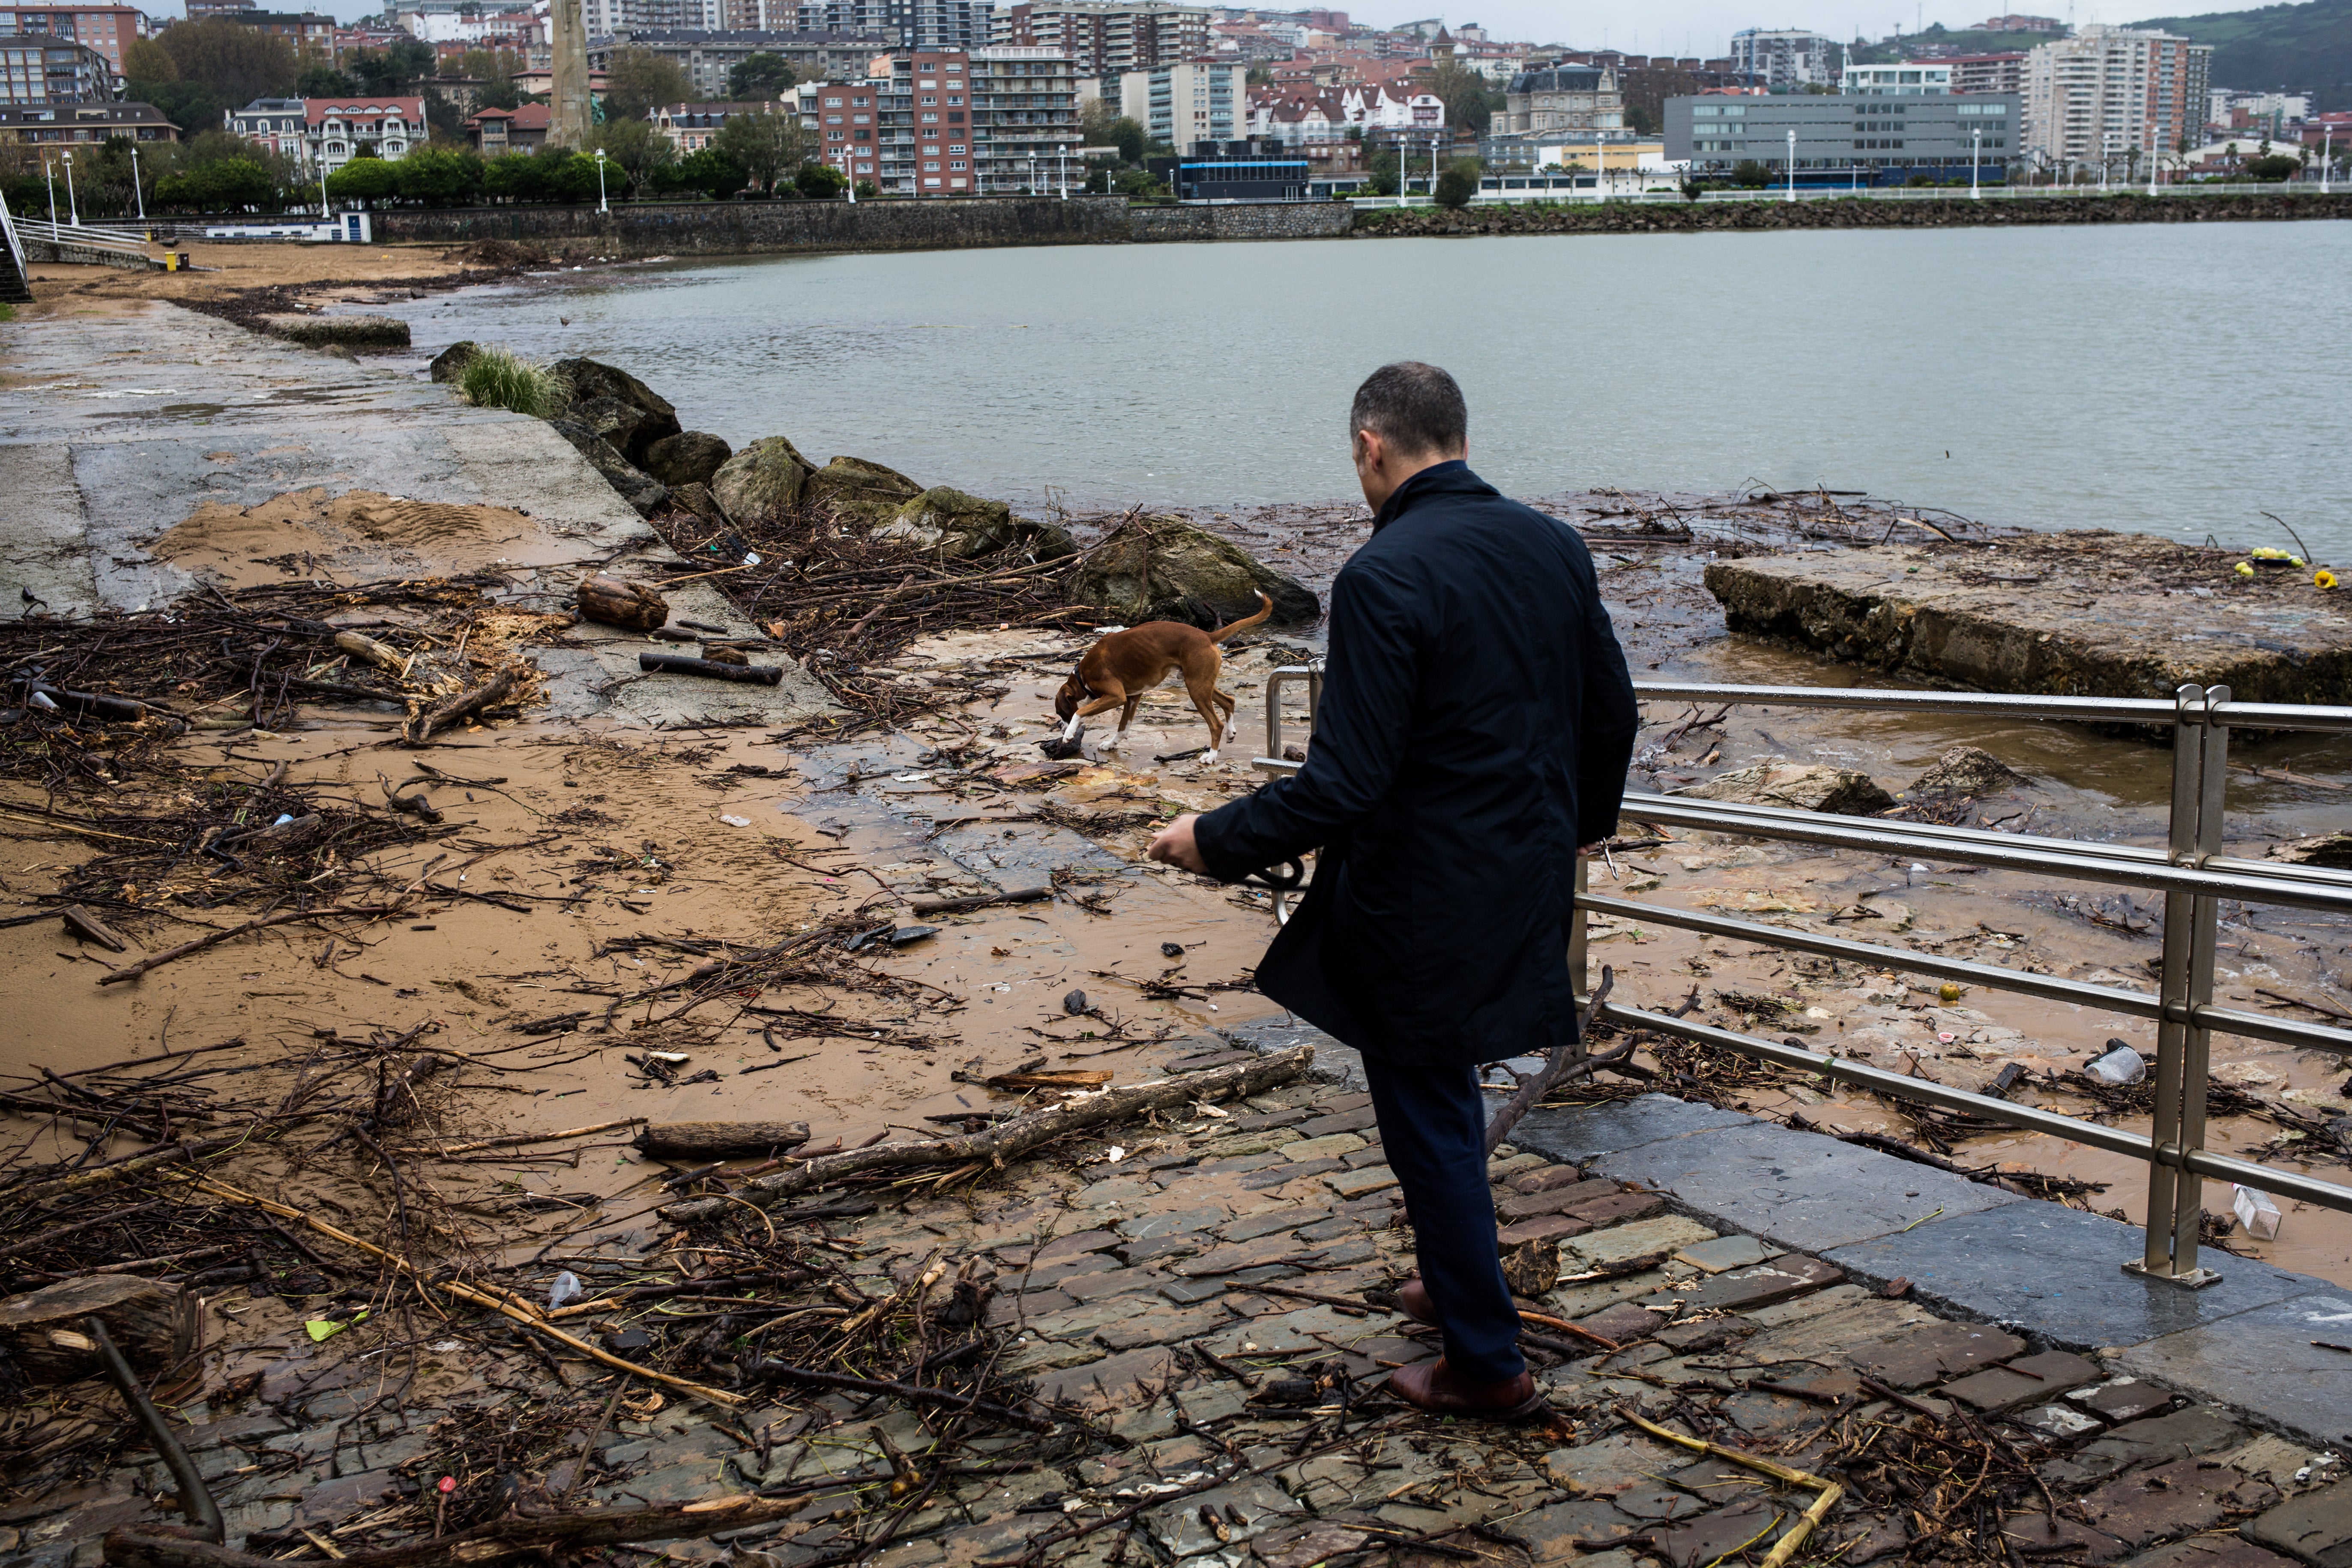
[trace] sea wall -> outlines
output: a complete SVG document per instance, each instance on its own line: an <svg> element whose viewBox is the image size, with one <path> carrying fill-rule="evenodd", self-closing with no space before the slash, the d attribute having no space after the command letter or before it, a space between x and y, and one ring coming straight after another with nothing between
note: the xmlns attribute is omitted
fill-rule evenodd
<svg viewBox="0 0 2352 1568"><path fill-rule="evenodd" d="M1478 205L1457 211L1439 208L1377 209L1357 213L1354 237L1670 232L2224 222L2352 218L2352 194L2311 194L2266 195L2109 195L1906 199L1859 198L1685 203L1631 201L1575 205Z"/></svg>
<svg viewBox="0 0 2352 1568"><path fill-rule="evenodd" d="M1339 237L1350 233L1357 213L1345 202L1249 205L1139 207L1131 212L1131 238L1137 242L1284 239Z"/></svg>

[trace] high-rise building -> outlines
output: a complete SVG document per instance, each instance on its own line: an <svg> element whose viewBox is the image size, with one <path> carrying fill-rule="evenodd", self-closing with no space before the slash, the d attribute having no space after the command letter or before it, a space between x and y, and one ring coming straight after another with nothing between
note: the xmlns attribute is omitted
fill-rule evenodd
<svg viewBox="0 0 2352 1568"><path fill-rule="evenodd" d="M1246 66L1243 64L1191 62L1124 72L1118 78L1118 112L1143 126L1150 138L1183 151L1201 142L1226 142L1244 138L1250 126Z"/></svg>
<svg viewBox="0 0 2352 1568"><path fill-rule="evenodd" d="M1079 151L1076 81L1069 59L1055 49L1006 45L966 51L904 49L877 62L871 79L840 79L800 90L803 125L813 132L823 160L892 195L962 196L1077 188L1086 177Z"/></svg>
<svg viewBox="0 0 2352 1568"><path fill-rule="evenodd" d="M2211 47L2154 29L2088 26L2074 36L2039 45L2030 54L2024 70L2024 143L2027 153L2051 165L2079 166L2137 154L2170 156L2197 141L2209 95Z"/></svg>
<svg viewBox="0 0 2352 1568"><path fill-rule="evenodd" d="M986 0L719 0L726 27L810 32L833 31L888 37L897 47L967 49L985 45L991 37Z"/></svg>
<svg viewBox="0 0 2352 1568"><path fill-rule="evenodd" d="M129 42L142 35L140 11L126 5L10 5L0 2L0 40L42 37L85 45L105 57L117 80L124 77L123 52Z"/></svg>
<svg viewBox="0 0 2352 1568"><path fill-rule="evenodd" d="M114 72L107 57L87 45L65 39L37 36L29 37L0 37L0 106L19 107L47 103L103 102L118 99Z"/></svg>
<svg viewBox="0 0 2352 1568"><path fill-rule="evenodd" d="M680 66L696 93L709 99L724 98L732 68L755 54L781 55L801 79L827 79L862 77L874 58L895 46L887 37L826 32L729 31L692 29L656 29L640 32L624 27L608 37L591 38L585 50L590 71L606 72L617 49L637 49L658 55Z"/></svg>
<svg viewBox="0 0 2352 1568"><path fill-rule="evenodd" d="M1950 91L1957 94L2022 93L2026 54L2021 50L1983 54L1948 57L1938 62L1951 69Z"/></svg>
<svg viewBox="0 0 2352 1568"><path fill-rule="evenodd" d="M1209 27L1211 14L1206 7L1171 4L1161 0L1020 0L993 11L992 38L995 45L1053 48L1067 55L1079 77L1107 77L1133 70L1146 70L1202 58L1211 52Z"/></svg>
<svg viewBox="0 0 2352 1568"><path fill-rule="evenodd" d="M1780 89L1834 85L1842 58L1839 46L1826 36L1807 30L1750 28L1733 34L1730 51L1734 70L1751 79L1752 85Z"/></svg>

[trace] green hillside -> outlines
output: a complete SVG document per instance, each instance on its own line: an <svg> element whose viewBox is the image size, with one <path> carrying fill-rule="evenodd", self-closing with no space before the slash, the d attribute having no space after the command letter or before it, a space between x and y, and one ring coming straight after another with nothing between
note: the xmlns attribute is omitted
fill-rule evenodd
<svg viewBox="0 0 2352 1568"><path fill-rule="evenodd" d="M2245 11L2156 18L2134 26L2158 26L2214 47L2211 79L2214 86L2246 90L2313 90L2318 98L2315 107L2323 110L2352 109L2352 0L2309 0L2304 4L2278 5Z"/></svg>
<svg viewBox="0 0 2352 1568"><path fill-rule="evenodd" d="M1952 30L1936 23L1921 32L1886 38L1872 44L1854 43L1851 57L1854 65L1889 63L1909 58L1924 45L1944 46L1961 53L1977 54L2029 50L2053 37L2047 33L2007 33L1969 29Z"/></svg>

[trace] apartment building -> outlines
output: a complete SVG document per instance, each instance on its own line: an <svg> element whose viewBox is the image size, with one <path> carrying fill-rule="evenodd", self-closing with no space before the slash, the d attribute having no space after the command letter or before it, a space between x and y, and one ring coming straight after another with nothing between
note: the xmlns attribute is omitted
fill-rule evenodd
<svg viewBox="0 0 2352 1568"><path fill-rule="evenodd" d="M896 99L891 79L887 71L877 79L803 83L795 89L803 127L811 133L814 157L841 170L855 182L875 181L878 189L882 172L882 100ZM969 137L953 139L966 149L961 155L969 163ZM969 86L956 97L969 98ZM969 104L959 106L968 113Z"/></svg>
<svg viewBox="0 0 2352 1568"><path fill-rule="evenodd" d="M1615 71L1606 67L1562 65L1519 73L1507 86L1505 122L1493 129L1512 132L1615 131L1623 127L1623 100Z"/></svg>
<svg viewBox="0 0 2352 1568"><path fill-rule="evenodd" d="M1124 72L1118 76L1118 112L1144 126L1150 138L1183 150L1199 142L1227 142L1247 135L1249 117L1247 67L1238 63L1192 62Z"/></svg>
<svg viewBox="0 0 2352 1568"><path fill-rule="evenodd" d="M322 58L332 58L337 24L331 16L313 12L292 13L267 11L252 7L240 7L218 13L220 18L285 37L299 54L315 54Z"/></svg>
<svg viewBox="0 0 2352 1568"><path fill-rule="evenodd" d="M107 57L89 46L73 41L36 36L31 37L0 38L0 106L107 101L118 98L115 71Z"/></svg>
<svg viewBox="0 0 2352 1568"><path fill-rule="evenodd" d="M469 144L488 161L512 153L533 153L545 143L552 118L551 108L546 104L525 103L513 110L493 108L478 110L467 119L466 125Z"/></svg>
<svg viewBox="0 0 2352 1568"><path fill-rule="evenodd" d="M1749 28L1734 34L1729 47L1733 70L1749 79L1753 85L1783 90L1832 85L1838 77L1842 56L1840 47L1827 36L1807 30Z"/></svg>
<svg viewBox="0 0 2352 1568"><path fill-rule="evenodd" d="M724 95L732 68L755 53L781 54L801 79L848 79L865 76L873 57L895 47L895 40L883 36L823 32L740 31L624 28L608 37L591 37L587 50L590 68L600 75L609 69L612 54L618 48L644 49L671 59L679 66L697 92L714 99Z"/></svg>
<svg viewBox="0 0 2352 1568"><path fill-rule="evenodd" d="M0 143L16 142L42 144L100 143L117 137L142 142L179 141L178 128L152 106L130 100L98 103L53 103L0 108Z"/></svg>
<svg viewBox="0 0 2352 1568"><path fill-rule="evenodd" d="M656 130L671 143L682 158L708 147L731 117L761 113L800 114L800 104L768 100L738 102L701 101L658 106L648 116Z"/></svg>
<svg viewBox="0 0 2352 1568"><path fill-rule="evenodd" d="M1937 62L1950 68L1950 90L1956 94L2022 93L2026 54L2023 50L1948 57Z"/></svg>
<svg viewBox="0 0 2352 1568"><path fill-rule="evenodd" d="M623 32L677 31L723 31L725 20L723 0L582 0L583 24L589 37L594 39Z"/></svg>
<svg viewBox="0 0 2352 1568"><path fill-rule="evenodd" d="M0 41L28 41L37 37L87 46L105 58L118 83L123 79L123 52L130 41L143 35L142 13L128 5L0 5Z"/></svg>
<svg viewBox="0 0 2352 1568"><path fill-rule="evenodd" d="M255 142L267 150L300 162L308 156L307 109L299 98L264 98L228 111L224 118L225 130Z"/></svg>
<svg viewBox="0 0 2352 1568"><path fill-rule="evenodd" d="M968 50L991 41L987 0L719 0L721 26L729 30L831 31L887 37L896 47Z"/></svg>
<svg viewBox="0 0 2352 1568"><path fill-rule="evenodd" d="M298 160L307 167L332 172L350 161L362 145L372 146L376 155L390 162L428 141L429 132L422 97L383 97L339 99L258 99L225 115L226 129Z"/></svg>
<svg viewBox="0 0 2352 1568"><path fill-rule="evenodd" d="M2209 100L2211 47L2156 30L2089 25L2074 36L2039 45L2030 54L2024 70L2024 139L2026 153L2051 165L2078 168L2132 153L2169 156L2198 142Z"/></svg>
<svg viewBox="0 0 2352 1568"><path fill-rule="evenodd" d="M1053 49L1023 46L995 46L966 51L900 50L877 65L872 79L829 81L814 90L803 89L803 122L814 132L823 160L889 195L965 196L1058 189L1065 179L1074 190L1084 179L1077 125L1076 80L1068 58Z"/></svg>
<svg viewBox="0 0 2352 1568"><path fill-rule="evenodd" d="M1052 48L1069 57L1079 77L1107 77L1132 70L1147 70L1209 56L1212 50L1208 8L1170 4L1163 0L1021 0L992 12L992 41L995 46Z"/></svg>

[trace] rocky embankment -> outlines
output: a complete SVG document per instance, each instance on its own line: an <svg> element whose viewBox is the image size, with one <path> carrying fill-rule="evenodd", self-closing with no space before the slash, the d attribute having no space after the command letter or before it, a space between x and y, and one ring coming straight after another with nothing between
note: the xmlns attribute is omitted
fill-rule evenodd
<svg viewBox="0 0 2352 1568"><path fill-rule="evenodd" d="M545 416L640 516L684 512L718 531L731 543L730 565L758 562L735 530L809 512L942 564L1003 557L1016 564L1040 565L1078 558L1066 584L1070 601L1126 624L1171 619L1211 628L1256 613L1260 593L1274 600L1274 625L1310 625L1321 615L1318 596L1295 579L1267 567L1233 542L1180 518L1137 513L1086 551L1061 524L1020 516L1007 504L946 485L927 486L877 461L842 455L819 468L783 436L762 437L737 450L720 436L683 428L674 405L627 371L583 357L551 365L559 397ZM429 374L436 382L458 383L479 347L461 341L433 360Z"/></svg>
<svg viewBox="0 0 2352 1568"><path fill-rule="evenodd" d="M1420 208L1358 212L1352 237L1527 235L2221 222L2352 218L2352 194L2149 197L2139 195L1971 199L1958 195L1947 198L1892 201L1874 199L1655 204L1631 201L1582 205L1481 205L1464 209Z"/></svg>

